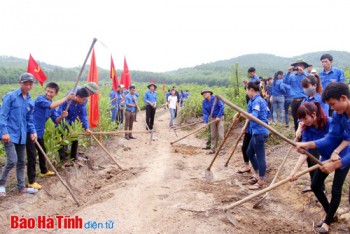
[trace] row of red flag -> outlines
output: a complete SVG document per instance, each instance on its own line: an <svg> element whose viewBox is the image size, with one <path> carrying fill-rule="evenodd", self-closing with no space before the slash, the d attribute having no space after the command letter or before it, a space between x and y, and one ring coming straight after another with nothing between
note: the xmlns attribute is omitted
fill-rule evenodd
<svg viewBox="0 0 350 234"><path fill-rule="evenodd" d="M45 80L46 82L47 77L46 75L41 68L33 58L31 54L30 53L28 64L27 72L30 73L36 78L42 87ZM126 89L128 89L131 83L131 78L126 60L125 56L124 58L124 69L121 75L120 85L121 84L123 84ZM119 83L118 81L117 72L115 68L114 63L112 56L111 56L110 77L112 80L112 84L113 90L117 91ZM95 55L94 50L92 53L90 66L89 75L90 78L90 74L91 66L96 66L96 71L97 73L97 68L96 64ZM152 83L154 83L154 80L152 80ZM97 79L95 82L97 83Z"/></svg>
<svg viewBox="0 0 350 234"><path fill-rule="evenodd" d="M90 97L89 114L89 123L91 128L94 128L98 126L98 122L100 118L99 115L99 109L98 105L99 101L99 95L93 95ZM40 83L41 87L46 80L48 78L41 68L33 58L30 53L28 64L27 72L32 74L35 78ZM88 75L88 82L95 82L98 86L98 70L96 62L95 53L92 49L91 60ZM127 90L131 83L131 78L125 56L124 58L124 69L121 75L120 85L122 83ZM117 71L115 70L114 61L111 55L111 60L110 77L112 80L112 86L113 90L117 91L118 87L118 82Z"/></svg>

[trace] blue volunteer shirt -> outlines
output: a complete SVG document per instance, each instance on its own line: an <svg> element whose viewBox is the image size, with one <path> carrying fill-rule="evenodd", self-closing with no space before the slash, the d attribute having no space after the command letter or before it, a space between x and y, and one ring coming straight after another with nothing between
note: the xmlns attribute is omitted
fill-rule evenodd
<svg viewBox="0 0 350 234"><path fill-rule="evenodd" d="M291 92L291 90L290 85L284 84L284 85L286 92L284 96L286 100L287 98L288 100L292 99Z"/></svg>
<svg viewBox="0 0 350 234"><path fill-rule="evenodd" d="M144 97L144 101L146 102L146 106L149 106L149 103L147 102L146 101L148 101L152 103L154 105L156 103L157 99L157 94L156 92L152 92L149 90L145 93Z"/></svg>
<svg viewBox="0 0 350 234"><path fill-rule="evenodd" d="M10 134L10 142L17 144L26 144L27 134L28 133L32 134L37 132L34 125L33 117L34 103L30 96L29 92L24 100L21 89L19 88L15 90L8 93L3 97L2 101L2 105L0 113L0 128L1 134Z"/></svg>
<svg viewBox="0 0 350 234"><path fill-rule="evenodd" d="M345 78L344 71L341 69L334 67L332 67L328 74L327 74L324 69L322 72L319 72L319 76L320 76L323 89L326 88L329 83L336 82L345 82Z"/></svg>
<svg viewBox="0 0 350 234"><path fill-rule="evenodd" d="M68 116L66 117L66 121L70 124L71 124L79 117L80 120L84 129L89 129L89 126L87 116L86 105L85 103L81 104L76 103L76 104L72 101L69 107L68 112ZM58 114L61 115L62 113L66 108L68 103L68 101L65 101L60 107L59 105Z"/></svg>
<svg viewBox="0 0 350 234"><path fill-rule="evenodd" d="M277 79L277 80L273 82L271 88L271 92L272 96L280 96L285 94L285 87L283 83L283 80L281 79Z"/></svg>
<svg viewBox="0 0 350 234"><path fill-rule="evenodd" d="M350 141L350 120L345 113L339 115L334 110L332 121L331 121L328 134L323 138L315 141L316 147L319 151L323 151L322 157L322 161L329 159L333 151L337 148L340 143L344 140ZM342 169L348 168L350 165L350 146L348 146L340 152L341 161L343 165L341 168Z"/></svg>
<svg viewBox="0 0 350 234"><path fill-rule="evenodd" d="M189 95L189 92L185 92L184 95L184 99L188 99Z"/></svg>
<svg viewBox="0 0 350 234"><path fill-rule="evenodd" d="M213 106L215 101L215 96L213 95L211 95L211 97L210 101L206 99L203 100L202 105L202 112L205 125L206 124L209 122L209 119L211 112ZM219 117L217 118L221 118L224 114L224 103L220 100L218 100L214 108L212 116L214 118Z"/></svg>
<svg viewBox="0 0 350 234"><path fill-rule="evenodd" d="M253 82L259 80L260 80L258 76L256 75L253 77L249 77L249 82Z"/></svg>
<svg viewBox="0 0 350 234"><path fill-rule="evenodd" d="M117 100L118 99L117 94L117 92L113 90L110 92L109 98L110 96L110 100L112 100L115 99L114 101L111 102L111 105L115 107L117 107ZM116 98L117 98L116 100L115 97Z"/></svg>
<svg viewBox="0 0 350 234"><path fill-rule="evenodd" d="M301 83L302 79L306 76L306 73L304 71L303 73L299 75L298 73L291 75L291 73L289 72L287 72L283 79L283 82L286 84L290 85L290 89L292 98L305 98L306 96L303 90Z"/></svg>
<svg viewBox="0 0 350 234"><path fill-rule="evenodd" d="M321 106L324 111L324 112L328 117L329 110L329 106L328 104L323 102L322 99L322 98L321 94L317 93L316 94L314 97L306 97L302 102L302 103L309 102L316 102L320 103Z"/></svg>
<svg viewBox="0 0 350 234"><path fill-rule="evenodd" d="M136 111L136 107L132 106L128 106L128 104L132 104L132 105L136 104L137 100L137 99L136 95L131 95L131 93L130 93L126 95L125 100L126 110L131 112L135 112Z"/></svg>
<svg viewBox="0 0 350 234"><path fill-rule="evenodd" d="M39 95L35 101L34 108L33 116L34 120L35 128L37 132L38 138L43 139L45 128L46 121L47 121L50 117L55 124L56 120L59 116L56 109L51 109L50 106L52 102L52 100L48 100L45 95Z"/></svg>
<svg viewBox="0 0 350 234"><path fill-rule="evenodd" d="M267 106L266 101L262 98L260 94L256 94L253 98L249 100L248 105L248 112L260 120L268 124L268 112L269 110ZM265 134L265 135L269 134L269 132L266 128L255 122L251 120L249 121L251 133L254 135L259 134Z"/></svg>
<svg viewBox="0 0 350 234"><path fill-rule="evenodd" d="M329 118L328 119L327 123L324 129L318 128L317 129L312 125L306 128L302 131L302 142L306 142L318 140L323 138L329 131L330 124L332 120L333 119ZM325 155L330 154L326 151L328 150L327 148L325 152L325 149L320 148L318 151L320 154L321 155ZM310 152L311 152L311 150L307 150Z"/></svg>

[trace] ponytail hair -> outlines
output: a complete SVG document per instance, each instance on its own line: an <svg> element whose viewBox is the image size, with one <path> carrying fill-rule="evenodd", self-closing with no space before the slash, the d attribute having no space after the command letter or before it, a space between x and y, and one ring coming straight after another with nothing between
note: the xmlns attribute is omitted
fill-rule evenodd
<svg viewBox="0 0 350 234"><path fill-rule="evenodd" d="M328 117L324 112L324 111L319 102L305 102L298 108L297 113L297 118L300 119L304 118L308 115L310 116L314 113L316 113L316 120L320 129L325 129L326 126L328 121ZM309 127L304 125L303 129L307 129Z"/></svg>
<svg viewBox="0 0 350 234"><path fill-rule="evenodd" d="M254 91L259 92L260 90L260 80L258 80L256 81L248 82L247 89L249 90L251 87Z"/></svg>
<svg viewBox="0 0 350 234"><path fill-rule="evenodd" d="M309 84L314 85L316 85L316 93L322 94L322 86L320 77L316 74L314 75L308 75L304 78L302 80L302 87L304 88L308 87Z"/></svg>

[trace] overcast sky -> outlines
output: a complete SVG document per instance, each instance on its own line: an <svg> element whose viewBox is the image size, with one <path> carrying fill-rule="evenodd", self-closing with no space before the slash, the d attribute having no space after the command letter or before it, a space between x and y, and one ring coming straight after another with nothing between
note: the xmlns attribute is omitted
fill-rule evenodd
<svg viewBox="0 0 350 234"><path fill-rule="evenodd" d="M113 55L115 66L120 70L123 65L123 56L125 55L130 69L162 72L230 58L245 54L256 53L268 53L288 57L321 50L341 50L350 51L349 35L350 31L347 25L350 21L350 0L296 0L292 1L276 0L173 0L126 0L122 1L102 0L62 0L58 1L46 0L1 0L0 5L1 12L0 17L0 55L9 55L27 59L32 52L34 59L56 65L67 67L82 65L94 36L108 47L104 48L99 42L95 46L97 65L109 69L111 53Z"/></svg>

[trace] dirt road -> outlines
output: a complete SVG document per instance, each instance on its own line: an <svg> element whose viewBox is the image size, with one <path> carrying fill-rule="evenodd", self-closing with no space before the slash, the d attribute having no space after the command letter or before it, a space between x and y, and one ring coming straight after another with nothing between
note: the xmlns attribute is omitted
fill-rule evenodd
<svg viewBox="0 0 350 234"><path fill-rule="evenodd" d="M120 162L125 171L121 171L111 164L104 152L95 145L85 152L89 161L83 169L71 168L62 173L72 186L82 204L81 208L77 207L56 178L41 180L47 191L42 190L36 196L26 195L21 197L13 195L1 200L0 211L0 233L10 233L9 216L16 215L27 217L36 217L40 215L68 215L82 218L86 230L55 230L54 233L291 233L313 233L312 223L319 220L323 214L319 204L316 204L311 193L301 195L300 191L308 182L308 176L303 177L295 183L286 185L270 193L270 198L258 209L252 209L253 201L231 210L239 223L235 226L228 222L222 210L223 206L239 200L252 193L245 184L249 175L243 176L236 173L242 162L240 149L235 153L228 169L224 170L223 166L240 130L236 129L230 138L225 149L226 154L219 157L212 169L215 179L209 182L204 179L204 172L212 158L201 149L204 145L204 140L192 136L181 141L173 147L168 143L176 138L174 132L168 128L169 112L157 113L156 122L156 140L149 144L149 134L136 136L137 140L126 140L120 137L113 137L104 143ZM287 144L269 147L267 159L270 168L267 180L271 181L288 148ZM342 220L331 229L340 233L349 233L349 213L342 215ZM286 178L297 159L297 153L292 153L281 176ZM135 126L136 130L144 130L144 125L139 115ZM114 224L113 229L106 229L106 224L110 219ZM340 211L345 214L348 205L344 201ZM187 131L178 131L179 136L185 135ZM21 233L25 231L12 231L11 233ZM38 233L37 229L31 233ZM43 230L49 233L53 231Z"/></svg>

